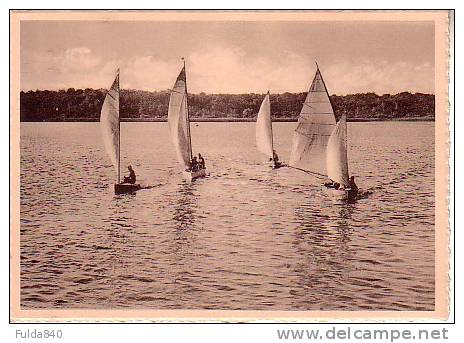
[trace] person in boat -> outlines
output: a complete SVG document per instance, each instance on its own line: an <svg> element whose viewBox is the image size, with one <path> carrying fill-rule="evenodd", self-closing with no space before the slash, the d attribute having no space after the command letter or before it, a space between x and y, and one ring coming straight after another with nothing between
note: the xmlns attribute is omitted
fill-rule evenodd
<svg viewBox="0 0 464 343"><path fill-rule="evenodd" d="M330 179L330 181L324 183L324 186L328 187L332 187L333 185L333 180Z"/></svg>
<svg viewBox="0 0 464 343"><path fill-rule="evenodd" d="M194 172L198 170L198 162L196 156L195 156L192 158L190 170Z"/></svg>
<svg viewBox="0 0 464 343"><path fill-rule="evenodd" d="M200 169L205 169L205 161L200 152L198 155L199 170Z"/></svg>
<svg viewBox="0 0 464 343"><path fill-rule="evenodd" d="M279 166L282 164L279 162L279 158L275 150L273 150L273 157L269 160L272 161L274 166L277 167L275 166Z"/></svg>
<svg viewBox="0 0 464 343"><path fill-rule="evenodd" d="M273 150L273 155L272 159L274 163L275 164L279 163L279 158L275 150Z"/></svg>
<svg viewBox="0 0 464 343"><path fill-rule="evenodd" d="M354 176L351 176L349 182L350 189L353 193L357 193L358 192L358 188L354 180L355 179Z"/></svg>
<svg viewBox="0 0 464 343"><path fill-rule="evenodd" d="M330 181L324 183L324 187L325 186L329 188L333 188L338 189L340 186L340 184L330 179Z"/></svg>
<svg viewBox="0 0 464 343"><path fill-rule="evenodd" d="M136 180L136 175L134 170L130 164L128 167L129 172L129 176L125 176L123 182L124 183L135 184Z"/></svg>

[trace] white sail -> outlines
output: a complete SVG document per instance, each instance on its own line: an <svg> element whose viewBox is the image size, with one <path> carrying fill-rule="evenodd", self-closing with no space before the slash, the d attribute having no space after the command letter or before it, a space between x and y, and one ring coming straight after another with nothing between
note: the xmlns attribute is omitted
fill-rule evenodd
<svg viewBox="0 0 464 343"><path fill-rule="evenodd" d="M267 93L261 105L258 115L256 123L256 142L258 150L270 158L274 157L273 156L273 142L272 123L270 109L270 97L269 93Z"/></svg>
<svg viewBox="0 0 464 343"><path fill-rule="evenodd" d="M347 129L346 116L343 115L335 127L328 141L327 150L327 172L330 179L346 187L349 187L348 158L347 160Z"/></svg>
<svg viewBox="0 0 464 343"><path fill-rule="evenodd" d="M168 114L168 121L172 140L176 151L177 157L182 166L188 168L191 155L191 149L187 102L187 94L186 83L185 66L181 71L171 91Z"/></svg>
<svg viewBox="0 0 464 343"><path fill-rule="evenodd" d="M293 137L293 144L289 164L293 167L298 168L321 175L326 175L326 153L327 143L331 133L336 123L333 109L323 80L318 67L316 73L298 119L298 124Z"/></svg>
<svg viewBox="0 0 464 343"><path fill-rule="evenodd" d="M119 85L119 69L111 87L107 93L102 108L100 118L100 126L105 147L113 165L114 165L119 183L119 170L120 138L119 95L120 90Z"/></svg>

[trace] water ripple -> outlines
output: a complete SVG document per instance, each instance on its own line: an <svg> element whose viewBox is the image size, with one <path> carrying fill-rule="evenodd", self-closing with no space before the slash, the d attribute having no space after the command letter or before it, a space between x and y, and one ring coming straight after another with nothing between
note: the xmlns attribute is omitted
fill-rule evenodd
<svg viewBox="0 0 464 343"><path fill-rule="evenodd" d="M270 170L254 147L254 127L252 123L202 123L192 128L194 150L205 155L209 174L207 178L193 183L184 182L179 172L165 123L122 123L122 165L132 163L142 183L151 187L131 195L115 196L112 192L114 173L99 139L99 129L96 123L21 123L21 305L25 308L97 308L292 310L434 310L434 123L349 123L350 170L357 178L363 197L355 203L340 202L323 195L318 181L301 172L287 168ZM289 154L294 123L275 123L276 150L283 161Z"/></svg>

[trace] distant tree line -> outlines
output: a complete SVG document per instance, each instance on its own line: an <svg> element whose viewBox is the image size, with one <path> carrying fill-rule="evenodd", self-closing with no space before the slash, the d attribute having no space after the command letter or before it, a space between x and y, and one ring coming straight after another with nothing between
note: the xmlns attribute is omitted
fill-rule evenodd
<svg viewBox="0 0 464 343"><path fill-rule="evenodd" d="M50 91L46 90L29 91L20 93L20 115L21 121L39 121L98 120L106 92L102 89L79 89L69 88L68 90ZM435 95L429 94L403 92L395 95L385 94L381 96L371 93L366 93L341 96L334 95L330 97L337 116L345 113L348 119L368 119L377 120L400 119L410 119L422 117L433 119L435 114ZM188 99L191 118L213 118L248 119L255 118L265 94L201 94L190 94ZM169 101L169 91L152 92L137 90L121 90L120 99L121 118L144 119L150 118L166 119ZM284 93L282 94L271 94L271 111L274 119L297 119L307 93Z"/></svg>

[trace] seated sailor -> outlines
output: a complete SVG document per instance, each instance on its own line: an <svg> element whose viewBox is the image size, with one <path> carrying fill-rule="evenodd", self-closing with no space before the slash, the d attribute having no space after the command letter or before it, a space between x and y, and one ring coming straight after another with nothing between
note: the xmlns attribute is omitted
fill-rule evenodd
<svg viewBox="0 0 464 343"><path fill-rule="evenodd" d="M202 154L198 153L198 165L199 169L204 169L206 168L205 163L205 159L200 155Z"/></svg>
<svg viewBox="0 0 464 343"><path fill-rule="evenodd" d="M325 186L329 188L333 188L337 190L340 188L340 184L330 179L330 181L329 182L325 182L324 185Z"/></svg>
<svg viewBox="0 0 464 343"><path fill-rule="evenodd" d="M272 160L274 161L274 164L278 164L279 162L279 158L275 150L273 150L273 156Z"/></svg>
<svg viewBox="0 0 464 343"><path fill-rule="evenodd" d="M205 161L200 152L198 155L199 170L200 169L205 169Z"/></svg>
<svg viewBox="0 0 464 343"><path fill-rule="evenodd" d="M351 176L349 182L350 188L353 192L357 192L358 190L358 188L354 180L356 178L353 176Z"/></svg>
<svg viewBox="0 0 464 343"><path fill-rule="evenodd" d="M130 164L129 166L128 164L129 176L124 177L123 183L135 184L136 180L136 176L135 172Z"/></svg>
<svg viewBox="0 0 464 343"><path fill-rule="evenodd" d="M268 160L273 162L273 166L276 167L280 167L282 165L280 161L279 163L279 158L275 150L273 150L273 154L272 158L271 158Z"/></svg>
<svg viewBox="0 0 464 343"><path fill-rule="evenodd" d="M198 170L198 162L196 157L195 155L192 159L190 167L190 171L194 171L193 172Z"/></svg>

